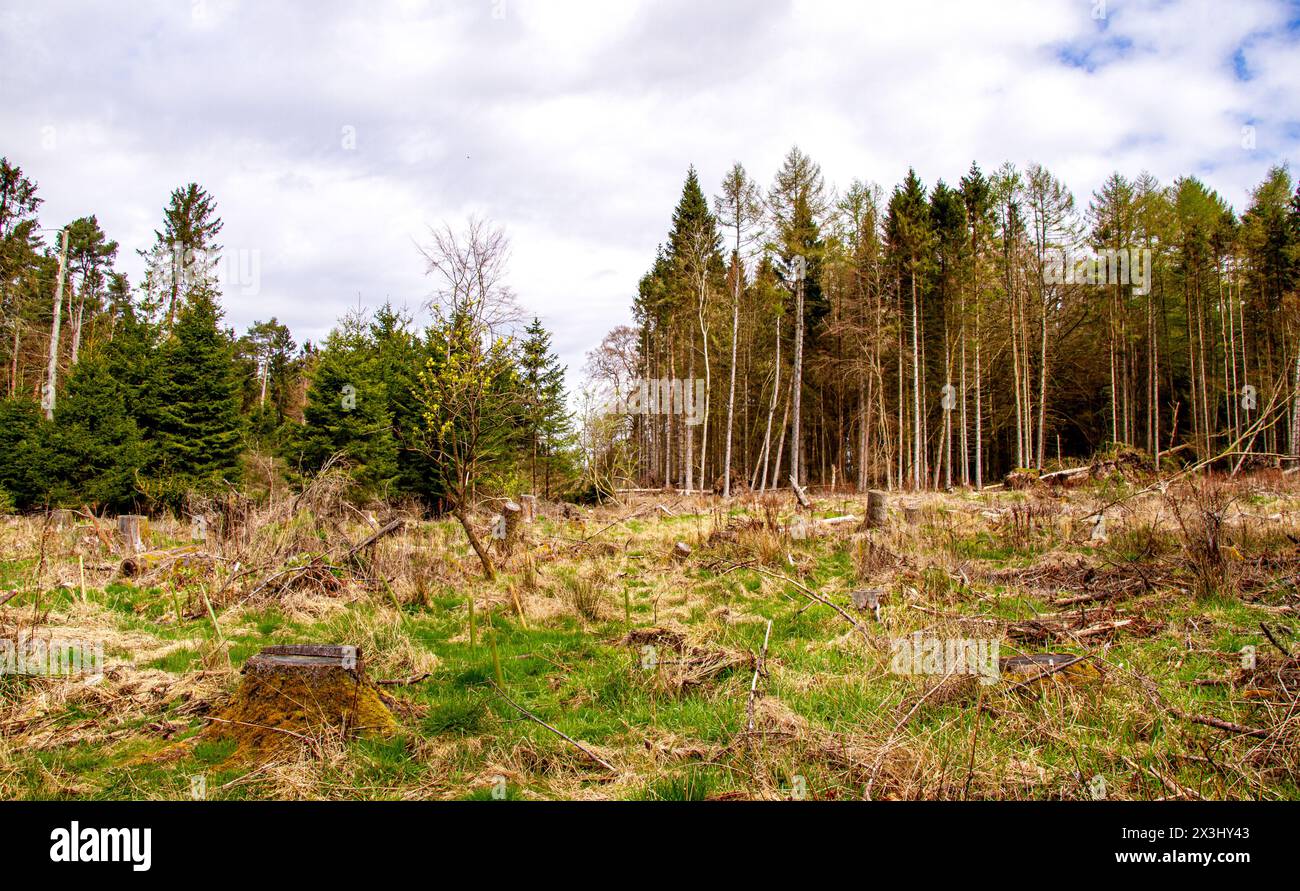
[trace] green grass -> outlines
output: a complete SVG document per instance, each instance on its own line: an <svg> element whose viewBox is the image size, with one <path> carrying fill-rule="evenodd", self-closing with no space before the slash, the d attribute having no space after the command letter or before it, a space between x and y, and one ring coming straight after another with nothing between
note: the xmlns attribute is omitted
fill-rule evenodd
<svg viewBox="0 0 1300 891"><path fill-rule="evenodd" d="M398 701L402 732L391 739L356 739L315 767L310 794L325 797L395 798L417 796L486 800L602 795L643 800L691 801L730 796L860 798L873 778L877 797L899 788L924 797L1001 794L1013 797L1087 797L1087 778L1102 774L1116 795L1141 798L1168 795L1153 771L1191 788L1243 797L1300 798L1285 773L1224 782L1221 752L1213 763L1199 755L1207 741L1240 754L1241 741L1190 728L1116 671L1098 686L1012 693L990 689L982 712L971 698L928 704L900 723L922 688L918 680L889 674L885 640L943 626L940 614L1010 622L1057 609L1045 598L1013 585L979 583L979 570L1025 566L1047 548L1065 546L1049 533L1016 540L992 524L977 532L922 528L928 555L912 554L889 579L881 624L858 617L883 650L866 648L843 617L788 584L743 567L725 574L706 545L682 568L668 563L665 544L687 529L709 531L711 517L683 515L628 520L635 545L620 555L543 566L541 583L561 605L565 587L595 571L604 609L583 617L567 606L522 623L507 604L491 611L482 605L522 579L507 570L498 586L434 584L425 603L404 603L399 618L384 593L358 598L314 621L269 604L218 617L235 669L264 645L294 641L353 642L362 645L373 677L409 676L398 655L411 652L432 661L428 678L383 690ZM144 699L129 712L75 696L48 720L60 732L102 721L116 732L108 740L0 749L0 795L19 798L187 798L192 776L204 775L210 798L254 798L287 794L276 774L233 762L234 745L199 737L206 722L181 700ZM1164 626L1147 638L1119 634L1096 651L1110 664L1151 679L1168 707L1250 723L1264 719L1223 686L1197 686L1195 680L1231 675L1246 644L1268 650L1258 626L1275 615L1230 593L1199 599L1162 594L1153 613ZM623 589L628 590L633 626L650 626L657 599L660 624L688 629L692 647L749 654L762 647L766 619L773 621L762 693L796 718L798 726L752 740L745 736L751 670L746 663L680 691L665 686L657 669L643 668L640 649L624 645ZM114 583L89 595L116 629L186 644L138 666L180 677L213 665L216 632L187 590ZM820 538L789 546L806 570L797 580L849 610L847 592L859 584L849 543ZM1102 556L1117 562L1152 558L1147 538L1135 532L1114 536ZM39 690L39 680L0 675L0 708L25 701ZM634 771L615 782L560 733ZM466 591L479 593L477 646L468 643ZM42 605L58 611L71 605L72 591L44 591ZM939 558L967 561L973 585L955 580ZM27 560L0 563L0 579L31 572ZM488 640L494 633L503 681L498 692ZM1069 641L1048 645L1052 651L1082 651ZM926 783L906 786L914 764ZM896 731L895 744L882 756L880 745ZM180 726L164 736L161 721ZM523 716L501 693L534 716Z"/></svg>

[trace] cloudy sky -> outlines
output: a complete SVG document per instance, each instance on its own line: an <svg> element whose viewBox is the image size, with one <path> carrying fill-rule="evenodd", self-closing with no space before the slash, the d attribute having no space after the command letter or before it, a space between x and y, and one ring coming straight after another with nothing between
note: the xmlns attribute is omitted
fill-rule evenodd
<svg viewBox="0 0 1300 891"><path fill-rule="evenodd" d="M216 196L227 252L258 262L259 286L226 290L227 322L240 329L274 314L302 339L320 339L347 308L391 301L418 310L432 289L416 247L432 224L483 214L505 227L512 241L511 281L527 311L543 317L573 375L608 328L627 322L636 284L663 238L688 165L695 164L709 193L736 159L766 184L792 143L810 154L836 186L858 178L891 187L914 165L925 182L955 181L975 159L988 171L1004 160L1042 163L1067 182L1082 202L1109 172L1199 175L1240 209L1269 165L1300 157L1300 6L1278 0L1026 0L881 3L713 0L400 0L389 2L186 0L120 3L0 0L0 151L39 183L46 227L92 213L123 247L119 266L138 278L137 248L148 247L171 188L195 180Z"/></svg>

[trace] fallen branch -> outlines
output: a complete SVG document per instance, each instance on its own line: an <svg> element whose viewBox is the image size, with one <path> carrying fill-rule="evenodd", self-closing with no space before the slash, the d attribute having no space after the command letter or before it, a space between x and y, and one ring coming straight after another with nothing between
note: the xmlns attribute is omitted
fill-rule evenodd
<svg viewBox="0 0 1300 891"><path fill-rule="evenodd" d="M378 685L389 686L406 686L418 683L432 676L430 672L425 673L403 679L389 679L375 680L374 683Z"/></svg>
<svg viewBox="0 0 1300 891"><path fill-rule="evenodd" d="M590 758L611 772L617 773L616 769L589 749L580 743L518 704L508 697L494 681L491 685L500 697L506 701L509 705L526 717L554 733L574 746Z"/></svg>
<svg viewBox="0 0 1300 891"><path fill-rule="evenodd" d="M1286 656L1289 660L1291 656L1290 651L1275 638L1271 630L1261 621L1259 625L1269 641L1275 647Z"/></svg>
<svg viewBox="0 0 1300 891"><path fill-rule="evenodd" d="M399 518L391 521L359 543L350 548L346 555L346 559L350 560L383 538L403 528L406 524L405 520Z"/></svg>
<svg viewBox="0 0 1300 891"><path fill-rule="evenodd" d="M1209 716L1197 715L1190 715L1174 710L1176 716L1191 722L1237 734L1266 739L1269 735L1268 731L1261 729L1248 727Z"/></svg>
<svg viewBox="0 0 1300 891"><path fill-rule="evenodd" d="M755 572L787 583L792 585L806 596L817 602L830 607L862 634L867 643L874 645L874 642L863 626L843 609L800 583L786 576L763 569L757 566L749 566L748 568Z"/></svg>

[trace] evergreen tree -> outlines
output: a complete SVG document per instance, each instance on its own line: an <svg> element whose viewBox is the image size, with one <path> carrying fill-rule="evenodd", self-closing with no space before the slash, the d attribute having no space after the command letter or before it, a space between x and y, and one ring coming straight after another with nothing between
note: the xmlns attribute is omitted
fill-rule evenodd
<svg viewBox="0 0 1300 891"><path fill-rule="evenodd" d="M147 264L143 287L145 294L145 308L150 317L158 320L164 333L171 331L181 307L196 294L210 293L216 285L215 269L221 247L214 240L225 224L217 215L215 198L195 183L173 190L164 213L164 229L155 231L155 244L149 252L140 251Z"/></svg>
<svg viewBox="0 0 1300 891"><path fill-rule="evenodd" d="M519 382L522 392L521 428L523 432L531 482L533 491L538 491L539 471L542 484L541 490L549 499L554 475L568 470L570 450L573 443L570 414L565 403L564 375L565 369L551 349L551 336L536 316L525 330L525 337L521 345Z"/></svg>
<svg viewBox="0 0 1300 891"><path fill-rule="evenodd" d="M138 428L127 409L125 389L115 378L106 356L97 352L84 358L69 376L65 390L56 407L53 423L47 426L41 440L40 457L44 481L42 499L61 506L74 507L87 504L93 508L128 509L137 490L136 475L142 466L145 454Z"/></svg>
<svg viewBox="0 0 1300 891"><path fill-rule="evenodd" d="M361 319L350 315L331 332L318 356L308 391L303 424L290 460L308 472L317 472L338 454L349 463L354 478L366 488L376 492L386 490L397 475L397 455L384 380L380 376L374 349Z"/></svg>
<svg viewBox="0 0 1300 891"><path fill-rule="evenodd" d="M21 508L30 507L46 484L45 470L35 457L44 420L37 404L32 400L20 397L0 399L0 502Z"/></svg>
<svg viewBox="0 0 1300 891"><path fill-rule="evenodd" d="M437 476L422 453L423 411L417 397L419 371L428 357L428 349L411 327L410 317L386 303L377 310L369 327L368 338L374 353L375 373L381 385L385 407L389 415L396 457L396 491L416 496L429 503L436 501L441 495Z"/></svg>
<svg viewBox="0 0 1300 891"><path fill-rule="evenodd" d="M221 315L214 299L205 292L198 292L178 314L174 331L163 347L158 372L151 376L159 382L155 470L167 491L178 494L190 488L206 488L238 479L242 437L242 421L239 411L239 390L230 338L217 326Z"/></svg>

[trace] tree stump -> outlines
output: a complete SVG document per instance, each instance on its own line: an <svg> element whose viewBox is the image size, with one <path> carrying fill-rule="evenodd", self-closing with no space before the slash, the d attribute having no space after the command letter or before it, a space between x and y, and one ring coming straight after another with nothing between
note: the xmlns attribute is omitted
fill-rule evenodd
<svg viewBox="0 0 1300 891"><path fill-rule="evenodd" d="M674 546L673 553L674 560L678 562L683 562L690 557L692 550L689 545L681 541L677 541Z"/></svg>
<svg viewBox="0 0 1300 891"><path fill-rule="evenodd" d="M915 502L909 502L903 505L904 516L906 521L909 525L919 525L921 521L921 506Z"/></svg>
<svg viewBox="0 0 1300 891"><path fill-rule="evenodd" d="M878 528L883 526L887 523L888 513L888 496L886 492L879 490L869 490L868 495L868 508L867 525L871 528Z"/></svg>
<svg viewBox="0 0 1300 891"><path fill-rule="evenodd" d="M502 507L502 515L504 522L504 537L502 541L502 547L503 553L508 554L512 553L519 543L522 537L523 523L523 510L519 504L511 500L507 500Z"/></svg>
<svg viewBox="0 0 1300 891"><path fill-rule="evenodd" d="M56 531L62 531L75 525L75 515L71 510L63 509L57 509L49 511L49 518Z"/></svg>
<svg viewBox="0 0 1300 891"><path fill-rule="evenodd" d="M523 510L523 516L524 522L529 523L534 522L536 518L537 500L537 496L533 494L524 494L519 496L519 502Z"/></svg>
<svg viewBox="0 0 1300 891"><path fill-rule="evenodd" d="M389 734L399 726L374 685L367 679L360 647L330 645L267 646L245 663L239 688L227 707L212 716L212 723L203 733L210 738L234 738L238 743L237 756L248 757L274 753L288 746L309 742L327 731L341 731L348 735Z"/></svg>
<svg viewBox="0 0 1300 891"><path fill-rule="evenodd" d="M136 554L146 550L149 530L148 525L148 518L140 515L120 515L117 520L118 526L118 533L124 555L128 556Z"/></svg>

